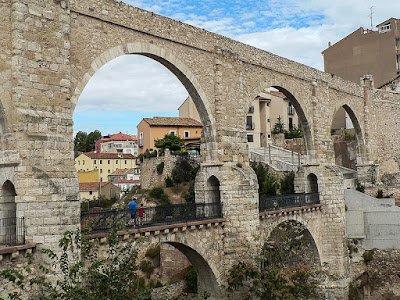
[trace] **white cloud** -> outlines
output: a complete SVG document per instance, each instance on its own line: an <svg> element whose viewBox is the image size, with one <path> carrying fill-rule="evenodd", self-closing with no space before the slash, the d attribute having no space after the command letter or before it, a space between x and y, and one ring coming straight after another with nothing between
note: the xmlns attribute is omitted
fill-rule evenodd
<svg viewBox="0 0 400 300"><path fill-rule="evenodd" d="M95 109L100 109L108 111L134 111L145 112L154 111L157 106L157 111L171 112L175 112L179 106L187 97L187 92L176 76L159 63L149 58L137 55L125 55L113 60L101 68L91 79L85 88L78 101L77 112L88 111Z"/></svg>

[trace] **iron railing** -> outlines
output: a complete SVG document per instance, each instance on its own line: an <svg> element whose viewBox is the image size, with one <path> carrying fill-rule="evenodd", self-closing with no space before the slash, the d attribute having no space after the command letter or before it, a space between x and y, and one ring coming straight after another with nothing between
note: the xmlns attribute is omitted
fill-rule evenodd
<svg viewBox="0 0 400 300"><path fill-rule="evenodd" d="M196 221L219 218L222 217L222 203L191 203L189 204L166 205L151 207L146 207L144 211L143 218L140 218L138 208L136 212L136 226L146 227L180 223L192 221ZM128 228L132 228L135 224L135 220L131 220L129 209L121 209L119 210L114 210L90 211L81 213L81 228L84 229L90 224L92 234L93 233L106 232L114 228L122 228L124 224Z"/></svg>
<svg viewBox="0 0 400 300"><path fill-rule="evenodd" d="M24 218L11 217L9 218L0 218L0 245L11 246L25 243L25 235Z"/></svg>
<svg viewBox="0 0 400 300"><path fill-rule="evenodd" d="M260 196L259 203L259 212L271 211L289 208L300 207L312 205L320 203L319 197L319 193L301 193L297 194L282 195L270 196Z"/></svg>

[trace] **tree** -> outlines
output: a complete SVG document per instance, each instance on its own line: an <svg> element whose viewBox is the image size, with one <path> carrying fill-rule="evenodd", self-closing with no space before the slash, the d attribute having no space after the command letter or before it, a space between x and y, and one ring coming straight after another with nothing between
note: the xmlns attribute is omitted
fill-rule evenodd
<svg viewBox="0 0 400 300"><path fill-rule="evenodd" d="M74 151L77 152L86 152L87 146L87 139L88 135L87 133L82 131L78 131L74 139Z"/></svg>
<svg viewBox="0 0 400 300"><path fill-rule="evenodd" d="M279 116L276 123L275 123L273 128L272 133L273 134L285 133L286 129L285 131L285 125L282 120L281 116Z"/></svg>
<svg viewBox="0 0 400 300"><path fill-rule="evenodd" d="M87 141L87 147L86 152L94 151L95 149L95 145L96 141L100 139L102 136L101 132L99 130L95 130L88 134Z"/></svg>
<svg viewBox="0 0 400 300"><path fill-rule="evenodd" d="M155 139L155 147L160 149L162 150L169 149L172 151L176 151L181 150L184 144L184 140L178 136L177 136L173 134L166 134L163 139Z"/></svg>

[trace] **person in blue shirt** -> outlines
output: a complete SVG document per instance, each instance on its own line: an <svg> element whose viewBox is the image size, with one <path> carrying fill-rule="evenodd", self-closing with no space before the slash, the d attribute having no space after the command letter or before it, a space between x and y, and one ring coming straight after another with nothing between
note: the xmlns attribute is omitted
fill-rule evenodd
<svg viewBox="0 0 400 300"><path fill-rule="evenodd" d="M131 222L133 221L133 222L136 227L136 211L137 207L136 198L133 198L131 202L129 204L129 208L130 212Z"/></svg>

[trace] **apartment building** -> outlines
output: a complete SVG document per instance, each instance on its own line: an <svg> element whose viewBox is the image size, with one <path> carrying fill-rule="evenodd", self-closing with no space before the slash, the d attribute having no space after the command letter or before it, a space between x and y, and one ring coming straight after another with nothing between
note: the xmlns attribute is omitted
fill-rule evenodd
<svg viewBox="0 0 400 300"><path fill-rule="evenodd" d="M109 175L119 169L130 168L136 168L136 156L131 154L115 153L99 153L96 151L80 154L75 160L75 167L78 172L87 171L99 170L99 177L101 182L108 182L108 175Z"/></svg>
<svg viewBox="0 0 400 300"><path fill-rule="evenodd" d="M139 138L139 154L144 153L148 149L155 149L154 142L155 139L162 139L167 134L173 134L178 136L185 140L185 144L194 143L199 143L202 132L202 123L192 118L170 117L154 117L152 118L143 118L141 122L137 125L137 129Z"/></svg>
<svg viewBox="0 0 400 300"><path fill-rule="evenodd" d="M107 153L116 153L131 154L137 157L138 153L137 136L133 135L124 134L120 132L120 133L108 136L104 136L100 139L96 141L95 148L96 152Z"/></svg>
<svg viewBox="0 0 400 300"><path fill-rule="evenodd" d="M324 57L324 71L354 82L360 85L360 78L364 75L373 75L375 88L380 88L385 85L394 90L398 87L395 81L400 74L400 20L395 18L391 18L375 26L377 30L366 29L361 27L341 40L325 49L322 53Z"/></svg>

